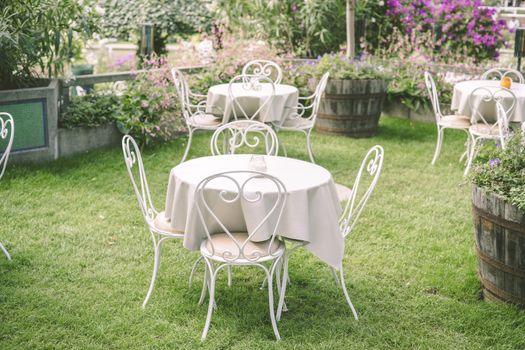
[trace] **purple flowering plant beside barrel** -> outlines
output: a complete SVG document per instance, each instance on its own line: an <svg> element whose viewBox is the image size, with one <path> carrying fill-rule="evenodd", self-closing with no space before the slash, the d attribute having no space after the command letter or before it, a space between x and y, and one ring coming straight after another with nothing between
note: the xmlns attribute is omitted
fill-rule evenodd
<svg viewBox="0 0 525 350"><path fill-rule="evenodd" d="M525 131L516 131L504 149L498 144L495 146L487 144L480 153L476 160L476 164L471 174L472 185L472 208L478 265L478 272L482 283L484 299L509 302L525 309Z"/></svg>
<svg viewBox="0 0 525 350"><path fill-rule="evenodd" d="M320 103L316 124L316 129L319 133L357 137L370 137L376 134L379 120L385 99L388 85L385 69L379 62L371 57L362 56L358 59L350 59L341 54L328 54L319 58L317 63L314 67L314 75L318 80L325 72L329 71L330 75L323 98Z"/></svg>

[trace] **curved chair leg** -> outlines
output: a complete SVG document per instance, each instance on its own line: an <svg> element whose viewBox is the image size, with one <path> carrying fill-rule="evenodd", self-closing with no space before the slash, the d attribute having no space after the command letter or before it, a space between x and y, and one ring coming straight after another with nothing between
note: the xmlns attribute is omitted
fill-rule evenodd
<svg viewBox="0 0 525 350"><path fill-rule="evenodd" d="M154 267L150 284L150 286L144 301L141 308L145 308L152 294L153 290L155 286L156 279L158 272L160 264L160 251L163 240L164 239L160 239L156 245L154 242L155 252L154 263Z"/></svg>
<svg viewBox="0 0 525 350"><path fill-rule="evenodd" d="M476 153L477 141L478 139L473 136L472 137L472 141L470 147L470 151L468 157L467 163L463 176L466 176L472 164L473 158L474 158Z"/></svg>
<svg viewBox="0 0 525 350"><path fill-rule="evenodd" d="M187 145L183 156L180 162L181 163L183 163L186 159L188 155L191 145L192 140L192 136L194 131L195 130L190 127L188 129L188 136Z"/></svg>
<svg viewBox="0 0 525 350"><path fill-rule="evenodd" d="M337 275L337 272L335 268L331 267L330 268L332 272L333 277L336 283L336 285L340 287L341 285L341 284Z"/></svg>
<svg viewBox="0 0 525 350"><path fill-rule="evenodd" d="M270 317L274 334L277 340L281 340L281 338L278 330L276 321L275 316L274 304L273 293L273 277L275 270L277 266L280 262L278 258L272 265L271 270L269 273L266 270L268 280L269 308L270 313Z"/></svg>
<svg viewBox="0 0 525 350"><path fill-rule="evenodd" d="M470 135L466 129L462 129L467 133L467 139L465 144L466 146L466 150L461 156L459 160L460 164L462 162L465 157L468 161L468 157L470 150Z"/></svg>
<svg viewBox="0 0 525 350"><path fill-rule="evenodd" d="M278 322L279 321L280 321L282 313L282 311L287 311L286 305L285 302L285 296L287 283L288 279L287 268L287 259L285 255L284 257L283 264L282 264L284 269L283 273L282 284L281 286L278 285L279 293L279 299L276 318ZM281 279L277 278L277 279L277 283L279 284Z"/></svg>
<svg viewBox="0 0 525 350"><path fill-rule="evenodd" d="M355 319L356 320L358 320L358 316L356 311L351 301L346 287L343 270L343 268L341 265L340 272L340 278L341 286L343 290L346 300L348 304L349 305Z"/></svg>
<svg viewBox="0 0 525 350"><path fill-rule="evenodd" d="M231 265L229 265L227 266L228 280L228 287L230 287L231 289L232 283L232 272Z"/></svg>
<svg viewBox="0 0 525 350"><path fill-rule="evenodd" d="M431 165L434 165L438 158L440 154L443 140L444 129L442 128L438 125L438 131L437 142L435 152Z"/></svg>
<svg viewBox="0 0 525 350"><path fill-rule="evenodd" d="M192 286L193 277L199 262L204 258L201 255L194 263L191 270L189 278L189 283L188 288L191 288Z"/></svg>
<svg viewBox="0 0 525 350"><path fill-rule="evenodd" d="M9 261L11 261L12 260L10 255L9 253L3 244L0 241L0 248L3 252Z"/></svg>
<svg viewBox="0 0 525 350"><path fill-rule="evenodd" d="M312 149L311 142L311 133L312 129L309 129L306 133L306 139L308 152L311 162L315 164L314 154Z"/></svg>
<svg viewBox="0 0 525 350"><path fill-rule="evenodd" d="M210 295L209 296L209 300L208 311L204 329L201 337L201 341L205 341L211 322L212 315L215 307L214 297L215 291L215 280L216 276L211 265L207 259L205 259L206 267L209 271L208 270L209 278L209 282L208 287Z"/></svg>

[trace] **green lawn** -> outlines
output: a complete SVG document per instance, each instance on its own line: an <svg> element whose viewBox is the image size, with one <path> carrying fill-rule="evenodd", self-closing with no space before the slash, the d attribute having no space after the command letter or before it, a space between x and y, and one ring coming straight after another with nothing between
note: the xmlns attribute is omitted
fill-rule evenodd
<svg viewBox="0 0 525 350"><path fill-rule="evenodd" d="M313 140L318 163L330 170L337 182L351 185L362 157L373 144L381 144L385 150L385 161L380 181L353 235L347 238L345 263L351 297L360 315L359 321L354 320L341 291L335 284L327 266L302 249L290 262L292 284L287 291L288 311L278 325L283 341L275 342L267 310L267 292L259 289L263 277L259 269L234 269L234 287L227 289L225 274L219 279L217 301L218 305L207 340L201 344L200 337L206 314L206 306L197 306L200 283L188 290L187 279L191 265L198 253L184 250L180 241L169 242L163 246L163 261L153 297L145 310L140 307L149 284L153 261L151 238L142 219L126 173L120 149L92 153L40 167L9 167L0 186L0 237L12 254L14 261L8 262L0 256L0 349L281 349L525 349L525 313L507 305L486 303L480 299L480 284L477 277L468 183L462 177L463 166L458 161L464 147L465 133L451 131L446 134L442 155L436 166L430 166L435 144L435 125L382 118L378 137L360 140L315 134ZM144 162L157 207L162 209L170 169L178 163L183 151L184 138L143 152ZM299 134L283 134L290 156L307 159L304 138ZM190 157L208 155L209 133L196 135Z"/></svg>

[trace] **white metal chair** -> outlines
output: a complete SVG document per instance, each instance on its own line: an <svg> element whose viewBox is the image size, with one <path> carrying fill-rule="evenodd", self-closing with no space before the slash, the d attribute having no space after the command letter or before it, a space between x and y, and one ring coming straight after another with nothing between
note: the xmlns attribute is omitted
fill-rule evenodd
<svg viewBox="0 0 525 350"><path fill-rule="evenodd" d="M3 152L1 153L0 160L0 180L3 176L11 150L13 142L15 128L14 125L14 120L12 116L8 113L0 112L0 145L4 144ZM6 256L8 260L11 260L11 256L3 244L0 241L0 248Z"/></svg>
<svg viewBox="0 0 525 350"><path fill-rule="evenodd" d="M516 105L516 97L511 90L503 88L496 89L484 87L474 89L469 98L469 102L472 113L472 125L469 129L469 133L471 140L471 145L468 157L467 165L464 172L464 176L466 176L475 157L478 150L480 140L500 140L502 146L505 147L505 139L510 135L509 120L513 112ZM490 105L495 104L496 108L497 120L493 123L489 122L482 112L483 106L488 104Z"/></svg>
<svg viewBox="0 0 525 350"><path fill-rule="evenodd" d="M304 133L306 137L307 148L310 159L312 163L315 163L314 155L311 143L311 133L315 125L321 98L324 93L329 76L328 71L321 78L313 94L306 97L299 97L299 103L290 116L280 123L274 123L274 126L277 131L283 130L288 131L299 131ZM305 112L310 111L310 115L305 118ZM283 147L286 156L286 151L283 144Z"/></svg>
<svg viewBox="0 0 525 350"><path fill-rule="evenodd" d="M450 129L461 130L467 133L467 151L461 156L460 161L462 160L464 156L468 155L469 144L468 129L470 126L470 119L468 116L458 115L443 115L441 111L438 94L434 80L432 76L429 72L425 72L424 75L426 86L435 116L437 127L437 142L435 152L431 164L434 165L440 154L444 136L444 129Z"/></svg>
<svg viewBox="0 0 525 350"><path fill-rule="evenodd" d="M154 208L142 160L141 153L135 140L130 135L125 135L122 140L122 147L127 170L144 219L148 227L152 237L154 252L154 268L150 285L142 306L144 308L147 304L152 294L155 284L160 264L161 245L166 241L173 239L183 239L184 235L183 232L177 232L172 229L169 221L164 212L159 212ZM196 265L202 259L198 259L193 266L190 276L190 285Z"/></svg>
<svg viewBox="0 0 525 350"><path fill-rule="evenodd" d="M229 171L210 176L201 181L195 191L195 205L200 220L205 230L206 238L201 245L200 250L206 266L206 286L209 292L209 302L207 316L201 339L206 339L215 305L215 284L218 273L224 268L229 268L233 266L255 266L262 269L268 282L268 292L270 317L275 337L279 340L280 336L276 325L273 295L273 280L277 267L282 264L285 257L285 245L276 237L278 224L281 218L286 199L286 190L284 184L274 176L265 173L250 171ZM216 211L217 207L237 206L241 204L245 207L252 206L258 210L262 209L260 222L253 223L252 232L232 232L223 223L220 216ZM255 235L263 234L263 230L267 235L267 240L255 242L251 240ZM263 196L259 190L262 186L268 190ZM280 294L279 305L284 302L284 294ZM212 227L220 227L219 232L212 232Z"/></svg>
<svg viewBox="0 0 525 350"><path fill-rule="evenodd" d="M362 162L354 182L350 196L339 220L339 226L342 236L345 238L352 233L360 216L378 181L382 167L384 156L384 151L381 146L377 145L371 148L367 153ZM335 281L342 289L346 300L350 308L355 319L359 319L357 313L352 303L346 287L343 268L343 263L339 268L339 277L336 269L331 268ZM288 261L290 254L287 250L287 256L284 263L284 274L283 281L289 281L288 270ZM284 301L278 305L277 316L277 320L280 320L282 309L285 306ZM286 284L282 284L281 297L283 300L286 290ZM361 188L361 182L367 177L368 187Z"/></svg>
<svg viewBox="0 0 525 350"><path fill-rule="evenodd" d="M264 113L268 113L268 109L271 108L273 100L275 96L275 85L271 79L265 76L251 75L238 75L230 80L228 88L229 106L226 108L224 113L233 113L234 120L258 120L264 123ZM258 97L248 96L251 94L255 95L263 89L269 89L264 96ZM257 99L258 106L252 103Z"/></svg>
<svg viewBox="0 0 525 350"><path fill-rule="evenodd" d="M521 84L525 84L525 80L522 74L518 70L507 68L492 68L483 73L481 77L482 80L493 80L493 77L500 81L504 77L509 77L513 81Z"/></svg>
<svg viewBox="0 0 525 350"><path fill-rule="evenodd" d="M212 136L210 146L212 155L218 155L226 153L230 154L234 154L236 150L244 146L253 149L257 148L264 141L265 150L267 155L277 155L279 146L277 135L271 127L263 123L252 120L238 120L223 125L216 130ZM223 153L221 150L220 141L222 140Z"/></svg>
<svg viewBox="0 0 525 350"><path fill-rule="evenodd" d="M185 161L191 146L192 138L194 131L199 129L206 130L216 130L222 123L222 119L214 115L206 113L206 96L198 94L192 93L189 88L187 81L181 71L175 68L171 70L173 80L180 100L182 115L188 129L188 139L187 144L181 163ZM202 99L196 104L192 104L190 98Z"/></svg>
<svg viewBox="0 0 525 350"><path fill-rule="evenodd" d="M282 70L278 64L272 61L268 60L253 60L244 65L242 72L242 75L253 75L262 76L266 77L270 79L276 84L280 84L282 80L283 75Z"/></svg>

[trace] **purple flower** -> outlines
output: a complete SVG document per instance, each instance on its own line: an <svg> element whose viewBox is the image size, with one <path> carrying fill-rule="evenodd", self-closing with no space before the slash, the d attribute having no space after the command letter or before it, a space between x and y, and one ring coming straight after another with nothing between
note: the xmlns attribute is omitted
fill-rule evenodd
<svg viewBox="0 0 525 350"><path fill-rule="evenodd" d="M489 165L492 167L496 167L500 165L501 164L501 160L498 158L494 158L496 159L490 159L489 161Z"/></svg>

